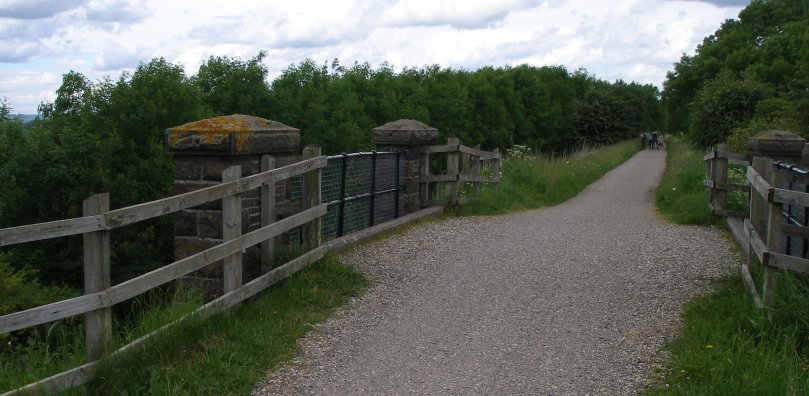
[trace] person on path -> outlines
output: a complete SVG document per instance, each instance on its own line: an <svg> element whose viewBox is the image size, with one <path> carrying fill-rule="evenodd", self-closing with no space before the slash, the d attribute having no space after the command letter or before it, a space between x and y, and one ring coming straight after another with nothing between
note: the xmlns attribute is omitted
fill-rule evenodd
<svg viewBox="0 0 809 396"><path fill-rule="evenodd" d="M656 149L657 147L657 135L656 131L652 131L649 143L649 148L652 149Z"/></svg>
<svg viewBox="0 0 809 396"><path fill-rule="evenodd" d="M646 137L645 133L642 132L640 135L641 148L645 148L646 146Z"/></svg>

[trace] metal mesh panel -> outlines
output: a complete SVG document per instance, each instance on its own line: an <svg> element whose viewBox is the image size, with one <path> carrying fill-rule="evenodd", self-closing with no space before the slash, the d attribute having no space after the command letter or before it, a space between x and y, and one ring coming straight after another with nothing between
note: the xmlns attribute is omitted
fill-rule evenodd
<svg viewBox="0 0 809 396"><path fill-rule="evenodd" d="M345 175L345 197L350 197L370 192L371 180L371 170L372 158L368 155L361 155L363 156L349 157L347 160Z"/></svg>
<svg viewBox="0 0 809 396"><path fill-rule="evenodd" d="M326 213L321 219L321 239L323 242L331 240L337 238L337 229L338 223L339 205L329 205Z"/></svg>
<svg viewBox="0 0 809 396"><path fill-rule="evenodd" d="M328 204L327 212L321 219L321 238L323 242L397 218L397 190L398 194L398 216L404 215L406 206L404 186L404 157L395 153L355 153L328 157L327 164L321 171L321 203ZM290 183L290 202L302 202L302 182L300 177L294 177ZM301 229L297 228L289 232L291 245L300 244Z"/></svg>
<svg viewBox="0 0 809 396"><path fill-rule="evenodd" d="M782 247L784 252L788 255L802 257L806 258L809 251L809 240L800 237L790 236L785 236L782 241ZM809 212L806 207L798 205L790 204L784 206L784 215L783 222L789 224L805 226L809 223ZM805 192L809 193L809 186L799 181L794 181L788 184L789 190Z"/></svg>
<svg viewBox="0 0 809 396"><path fill-rule="evenodd" d="M370 198L368 197L345 202L344 211L344 229L343 236L369 227L370 211Z"/></svg>
<svg viewBox="0 0 809 396"><path fill-rule="evenodd" d="M326 203L340 199L340 194L342 166L343 162L341 157L329 157L326 167L322 169L321 184L321 202Z"/></svg>

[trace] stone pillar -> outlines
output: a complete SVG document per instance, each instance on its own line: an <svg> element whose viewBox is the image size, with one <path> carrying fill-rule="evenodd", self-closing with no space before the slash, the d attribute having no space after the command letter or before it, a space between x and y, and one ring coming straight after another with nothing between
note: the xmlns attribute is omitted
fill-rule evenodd
<svg viewBox="0 0 809 396"><path fill-rule="evenodd" d="M420 179L420 167L421 147L436 144L438 139L438 130L418 121L407 119L394 121L373 129L373 141L379 151L399 151L405 156L404 165L404 182L406 186L405 204L406 212L411 213L422 209L420 190L421 186Z"/></svg>
<svg viewBox="0 0 809 396"><path fill-rule="evenodd" d="M222 180L222 172L231 166L240 165L242 178L260 172L262 155L274 156L276 168L299 161L300 139L299 130L271 120L245 115L231 115L206 119L167 129L165 142L168 152L173 155L175 172L174 193L179 194L219 184ZM222 201L218 200L175 213L175 261L222 243L223 236L222 215ZM242 235L261 227L261 202L259 188L242 194ZM222 269L221 261L193 275L194 283L200 283L209 294L218 295L222 293ZM260 273L260 248L256 246L247 251L244 257L244 280L249 281ZM284 182L276 184L276 203L284 202L287 194Z"/></svg>

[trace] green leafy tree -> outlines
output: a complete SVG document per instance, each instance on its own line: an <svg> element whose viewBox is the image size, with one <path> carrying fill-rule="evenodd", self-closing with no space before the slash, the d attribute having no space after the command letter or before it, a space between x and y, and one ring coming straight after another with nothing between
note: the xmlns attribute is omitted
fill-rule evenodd
<svg viewBox="0 0 809 396"><path fill-rule="evenodd" d="M722 74L698 92L690 110L689 127L689 135L693 141L704 147L709 147L726 140L734 129L751 120L754 116L757 105L765 96L765 91L762 85L750 80L740 80L729 74Z"/></svg>
<svg viewBox="0 0 809 396"><path fill-rule="evenodd" d="M715 33L705 38L693 56L684 56L667 77L662 95L667 115L667 128L674 131L687 131L703 144L714 144L717 138L728 137L728 132L755 120L756 125L766 125L766 120L755 117L755 103L746 103L755 98L754 102L765 99L785 99L768 103L784 105L783 114L791 114L792 120L779 119L779 123L798 126L798 133L807 133L809 102L807 73L809 61L809 2L802 0L754 0L740 12L739 18L725 21ZM721 115L721 121L730 123L727 127L713 126L704 130L710 136L698 137L693 134L701 134L693 126L708 127L702 106L708 97L716 97L711 91L731 88L723 86L730 80L742 81L744 86L734 92L740 96L726 100L723 105L711 104L714 112L726 105L729 113ZM750 88L759 83L755 90L759 92L751 96Z"/></svg>
<svg viewBox="0 0 809 396"><path fill-rule="evenodd" d="M244 114L265 117L270 113L270 89L266 80L268 71L261 61L267 56L263 51L245 63L238 58L218 57L211 57L200 67L198 72L191 80L194 86L201 92L204 105L209 113L217 115Z"/></svg>

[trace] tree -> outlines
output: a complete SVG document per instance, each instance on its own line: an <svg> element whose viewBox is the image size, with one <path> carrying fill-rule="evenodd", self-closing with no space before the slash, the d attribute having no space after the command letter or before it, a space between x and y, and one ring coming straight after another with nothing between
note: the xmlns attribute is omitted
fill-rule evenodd
<svg viewBox="0 0 809 396"><path fill-rule="evenodd" d="M270 90L266 80L268 69L261 63L267 54L263 51L245 63L238 58L218 57L210 57L199 69L198 73L191 80L192 84L201 92L204 106L207 108L207 112L217 115L244 114L265 117L270 113Z"/></svg>
<svg viewBox="0 0 809 396"><path fill-rule="evenodd" d="M706 148L726 140L734 129L753 118L757 104L766 96L762 85L750 80L740 80L728 73L724 73L699 90L690 108L689 129L689 135L693 141Z"/></svg>

